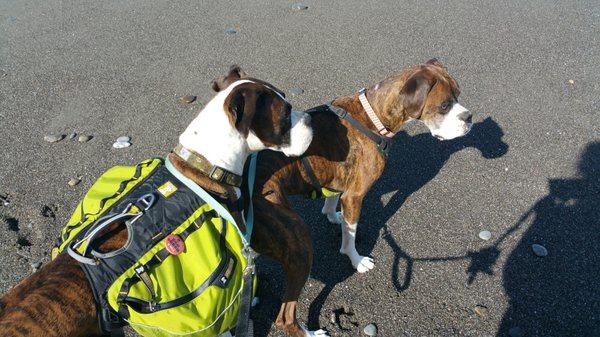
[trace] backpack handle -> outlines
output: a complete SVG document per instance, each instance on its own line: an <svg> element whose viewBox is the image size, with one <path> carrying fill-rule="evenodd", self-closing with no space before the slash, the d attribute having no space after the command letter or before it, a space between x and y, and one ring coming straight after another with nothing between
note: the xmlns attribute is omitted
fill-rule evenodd
<svg viewBox="0 0 600 337"><path fill-rule="evenodd" d="M100 259L113 257L125 251L131 240L129 235L132 224L154 205L156 198L152 193L142 196L135 202L126 207L125 211L118 214L105 216L96 221L96 223L89 228L82 239L76 242L72 242L67 246L67 251L70 256L79 262L91 265L97 265ZM109 226L117 222L124 222L127 228L128 234L127 243L122 247L116 250L106 253L101 253L93 249L93 243L99 233L100 233ZM78 249L84 242L88 242L82 254L76 249ZM89 257L90 253L93 257Z"/></svg>

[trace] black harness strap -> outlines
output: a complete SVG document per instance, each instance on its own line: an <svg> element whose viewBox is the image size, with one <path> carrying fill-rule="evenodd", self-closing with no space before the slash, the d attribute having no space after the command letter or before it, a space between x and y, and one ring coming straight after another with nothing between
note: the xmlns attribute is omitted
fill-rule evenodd
<svg viewBox="0 0 600 337"><path fill-rule="evenodd" d="M107 337L124 337L123 327L127 324L122 318L118 316L108 308L98 308L98 313L99 319L100 329L102 336Z"/></svg>
<svg viewBox="0 0 600 337"><path fill-rule="evenodd" d="M387 158L388 156L391 143L389 138L383 137L375 133L350 116L346 110L328 103L308 110L305 112L309 114L320 112L331 112L337 115L341 119L348 121L351 125L366 136L375 143L379 152ZM309 160L304 156L301 157L301 162L310 180L311 185L315 188L316 192L315 198L321 196L322 192L322 187L314 172Z"/></svg>
<svg viewBox="0 0 600 337"><path fill-rule="evenodd" d="M307 173L308 176L311 184L317 191L321 191L322 187L319 181L316 176L308 158L302 155L301 160L302 164Z"/></svg>
<svg viewBox="0 0 600 337"><path fill-rule="evenodd" d="M386 157L389 155L390 144L390 139L379 135L374 132L363 125L358 121L348 114L348 113L345 109L335 106L330 103L326 104L321 107L326 107L326 109L336 114L338 117L347 121L355 128L367 137L376 144L378 150ZM314 109L321 108L318 107Z"/></svg>

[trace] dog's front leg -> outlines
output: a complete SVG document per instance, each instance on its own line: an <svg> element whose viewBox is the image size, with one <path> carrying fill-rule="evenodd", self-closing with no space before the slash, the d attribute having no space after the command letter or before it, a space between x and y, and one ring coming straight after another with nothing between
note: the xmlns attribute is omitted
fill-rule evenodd
<svg viewBox="0 0 600 337"><path fill-rule="evenodd" d="M342 200L341 225L342 233L342 242L340 250L340 253L345 254L349 257L354 268L360 273L364 273L374 268L374 262L371 257L361 256L356 249L355 243L358 220L360 216L360 209L362 205L363 196L349 196L343 195Z"/></svg>
<svg viewBox="0 0 600 337"><path fill-rule="evenodd" d="M331 197L325 198L325 202L322 210L322 214L326 215L329 222L336 224L342 224L343 220L340 212L336 212L337 207L340 196L336 195Z"/></svg>

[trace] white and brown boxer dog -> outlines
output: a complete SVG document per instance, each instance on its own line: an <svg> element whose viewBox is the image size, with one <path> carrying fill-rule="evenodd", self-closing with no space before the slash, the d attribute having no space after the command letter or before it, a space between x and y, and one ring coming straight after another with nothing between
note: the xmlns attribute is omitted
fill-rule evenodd
<svg viewBox="0 0 600 337"><path fill-rule="evenodd" d="M308 118L298 113L292 114L291 107L281 92L268 83L251 78L235 81L208 103L180 136L180 144L190 151L203 156L212 164L237 175L242 175L244 163L249 153L269 148L284 152L289 155L300 155L306 150L312 137ZM94 298L86 277L77 262L67 254L61 255L21 282L0 299L0 336L8 337L87 337L100 335ZM172 152L168 157L178 170L204 188L224 198L237 199L240 192L238 188L212 179ZM100 250L113 250L123 246L127 239L126 226L116 226L105 233L105 242L100 245ZM232 67L231 73L239 73L239 67Z"/></svg>
<svg viewBox="0 0 600 337"><path fill-rule="evenodd" d="M256 177L256 187L253 200L256 213L252 244L256 251L269 256L282 263L285 273L286 286L282 306L276 321L289 334L296 337L327 336L324 331L310 332L296 321L296 307L298 298L311 270L313 254L310 230L291 206L287 195L307 195L316 188L309 173L299 158L289 158L271 151L262 151L259 156ZM465 135L472 126L471 113L457 102L460 92L456 82L438 61L434 59L391 76L369 88L362 102L359 93L338 98L331 102L333 106L344 110L353 118L376 135L379 130L383 134L391 136L410 120L419 120L428 126L432 135L439 139L446 140ZM356 269L362 273L374 268L373 259L359 254L355 247L355 237L363 198L382 173L386 162L386 157L374 142L345 119L341 119L332 112L312 112L313 141L303 157L309 161L319 185L328 189L342 192L340 197L326 198L323 210L330 222L342 225L342 243L340 252L347 255ZM215 81L214 89L218 91L227 88L228 84L243 78L243 73ZM340 198L342 203L340 212L335 211ZM368 117L368 109L377 116Z"/></svg>

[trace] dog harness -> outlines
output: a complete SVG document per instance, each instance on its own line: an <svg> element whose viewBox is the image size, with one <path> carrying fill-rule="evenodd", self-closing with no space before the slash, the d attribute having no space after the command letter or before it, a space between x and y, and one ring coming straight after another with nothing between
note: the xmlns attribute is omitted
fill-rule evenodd
<svg viewBox="0 0 600 337"><path fill-rule="evenodd" d="M365 111L375 126L378 130L380 134L375 133L355 119L343 108L333 105L332 102L307 110L306 113L311 114L322 112L329 113L333 113L341 119L348 121L352 126L367 137L376 144L378 151L387 158L388 157L391 144L391 139L395 134L385 128L374 112L366 97L366 89L362 88L359 92L359 99ZM328 189L321 186L307 157L301 156L301 162L303 167L307 173L311 184L315 188L308 197L314 199L322 197L330 197L340 194L341 192Z"/></svg>
<svg viewBox="0 0 600 337"><path fill-rule="evenodd" d="M251 200L243 233L227 208L212 195L176 170L168 159L148 159L135 166L116 166L104 173L91 187L62 232L59 244L53 250L53 258L65 251L80 263L88 279L94 295L102 333L108 336L122 336L122 327L127 324L143 336L176 336L213 337L236 328L236 336L248 337L250 304L256 284L254 265L255 254L249 245L252 229L253 215ZM101 243L107 239L106 230L115 228L116 224L125 224L128 239L123 247L109 251L100 250ZM248 185L251 194L257 158L254 154L250 159Z"/></svg>

